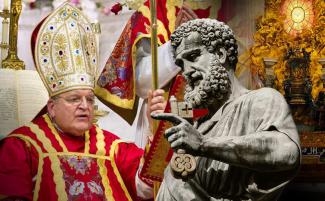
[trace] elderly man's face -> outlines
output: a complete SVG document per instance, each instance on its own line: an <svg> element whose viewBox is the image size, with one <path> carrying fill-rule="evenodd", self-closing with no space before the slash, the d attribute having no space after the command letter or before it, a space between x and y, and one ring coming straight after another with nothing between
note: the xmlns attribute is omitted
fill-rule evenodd
<svg viewBox="0 0 325 201"><path fill-rule="evenodd" d="M220 61L225 62L221 58L221 56L215 54L208 51L205 45L201 42L199 34L196 32L194 32L185 38L176 50L176 64L183 68L183 74L187 82L185 93L185 100L191 103L194 107L198 108L203 107L208 107L215 104L217 100L218 101L223 101L227 96L229 92L230 83L226 69L221 65Z"/></svg>
<svg viewBox="0 0 325 201"><path fill-rule="evenodd" d="M48 103L48 111L50 115L60 129L64 132L74 136L80 136L84 135L85 131L89 130L92 124L94 116L94 101L95 97L93 91L88 89L81 89L79 90L74 90L60 94L53 99L50 99Z"/></svg>

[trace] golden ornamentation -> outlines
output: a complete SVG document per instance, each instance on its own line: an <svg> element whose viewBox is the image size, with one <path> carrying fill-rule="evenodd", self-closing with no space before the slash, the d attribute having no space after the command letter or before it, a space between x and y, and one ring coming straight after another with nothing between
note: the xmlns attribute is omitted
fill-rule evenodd
<svg viewBox="0 0 325 201"><path fill-rule="evenodd" d="M2 63L2 68L5 68L17 70L23 70L25 69L25 65L23 61L21 61L18 57L14 58L16 57L9 57L9 58L7 57Z"/></svg>
<svg viewBox="0 0 325 201"><path fill-rule="evenodd" d="M251 71L253 76L258 76L261 80L265 80L265 67L263 62L263 58L277 58L278 62L273 67L276 77L275 84L275 88L284 94L283 86L283 82L288 72L286 70L286 63L284 56L290 48L297 49L305 49L310 55L309 73L312 84L312 98L316 99L323 88L323 83L321 78L322 72L322 67L319 62L319 58L325 58L325 2L322 0L311 1L313 10L315 14L315 19L311 28L306 29L302 29L300 34L292 35L288 34L284 25L286 17L281 12L281 7L287 0L266 0L266 8L265 15L257 20L257 31L254 36L255 44L250 50L251 58Z"/></svg>
<svg viewBox="0 0 325 201"><path fill-rule="evenodd" d="M55 64L59 69L59 71L63 72L67 70L69 67L68 57L65 55L69 54L68 50L67 49L67 40L63 34L58 34L54 40L53 46L54 48L55 55L55 59L56 63Z"/></svg>
<svg viewBox="0 0 325 201"><path fill-rule="evenodd" d="M9 10L2 10L4 11L0 11L0 16L1 18L5 18L5 19L10 17L10 15Z"/></svg>
<svg viewBox="0 0 325 201"><path fill-rule="evenodd" d="M25 69L25 65L23 61L18 58L17 53L17 48L18 28L18 23L19 17L21 13L22 8L22 4L21 0L13 0L11 1L10 12L10 22L9 37L10 35L9 42L9 49L7 58L2 62L2 68L8 68L17 70L21 70Z"/></svg>
<svg viewBox="0 0 325 201"><path fill-rule="evenodd" d="M96 34L101 34L101 28L100 23L91 23L93 29Z"/></svg>
<svg viewBox="0 0 325 201"><path fill-rule="evenodd" d="M314 15L312 3L311 1L303 0L286 0L282 6L282 14L286 16L285 17L284 25L286 32L292 35L296 35L297 33L301 33L303 29L313 28L312 27L313 22L314 18Z"/></svg>
<svg viewBox="0 0 325 201"><path fill-rule="evenodd" d="M73 89L93 89L95 85L95 77L97 73L98 57L96 37L92 25L87 17L79 10L68 3L66 3L61 6L45 19L39 30L35 47L35 59L36 67L50 95L50 97Z"/></svg>

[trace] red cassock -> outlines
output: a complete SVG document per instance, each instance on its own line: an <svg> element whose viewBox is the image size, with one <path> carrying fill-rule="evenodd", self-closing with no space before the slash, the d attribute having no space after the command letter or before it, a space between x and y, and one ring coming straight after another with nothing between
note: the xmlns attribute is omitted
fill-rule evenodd
<svg viewBox="0 0 325 201"><path fill-rule="evenodd" d="M128 200L138 200L136 195L135 178L143 151L131 143L124 142L112 133L102 130L94 125L90 130L86 132L84 137L73 137L57 131L47 115L36 118L32 123L14 130L10 135L0 142L0 195L16 196L33 200L47 201L70 200L80 201L111 200L121 201Z"/></svg>

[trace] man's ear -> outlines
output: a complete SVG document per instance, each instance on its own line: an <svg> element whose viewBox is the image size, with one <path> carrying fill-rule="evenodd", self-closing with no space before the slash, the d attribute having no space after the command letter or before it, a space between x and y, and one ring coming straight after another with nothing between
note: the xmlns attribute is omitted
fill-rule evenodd
<svg viewBox="0 0 325 201"><path fill-rule="evenodd" d="M50 117L53 118L55 117L55 113L54 109L55 105L55 101L54 103L55 100L51 99L53 98L50 98L47 103L47 110Z"/></svg>
<svg viewBox="0 0 325 201"><path fill-rule="evenodd" d="M216 51L216 55L218 59L221 64L225 64L227 56L227 50L226 52L225 48L221 47L217 53Z"/></svg>

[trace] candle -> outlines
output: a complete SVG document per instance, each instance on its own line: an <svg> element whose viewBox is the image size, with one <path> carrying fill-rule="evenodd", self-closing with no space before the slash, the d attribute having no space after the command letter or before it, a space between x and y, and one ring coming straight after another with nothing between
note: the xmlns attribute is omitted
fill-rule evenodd
<svg viewBox="0 0 325 201"><path fill-rule="evenodd" d="M3 10L9 10L9 0L4 0L4 5Z"/></svg>
<svg viewBox="0 0 325 201"><path fill-rule="evenodd" d="M8 34L9 28L9 24L8 20L3 20L2 25L2 42L7 43L8 43L8 38L9 32Z"/></svg>
<svg viewBox="0 0 325 201"><path fill-rule="evenodd" d="M7 20L3 20L2 25L2 36L1 40L2 44L4 44L8 45L8 38L9 32L8 34L9 29L9 25L8 18ZM9 51L5 48L2 48L1 51L1 60L3 60L7 57L7 53Z"/></svg>

